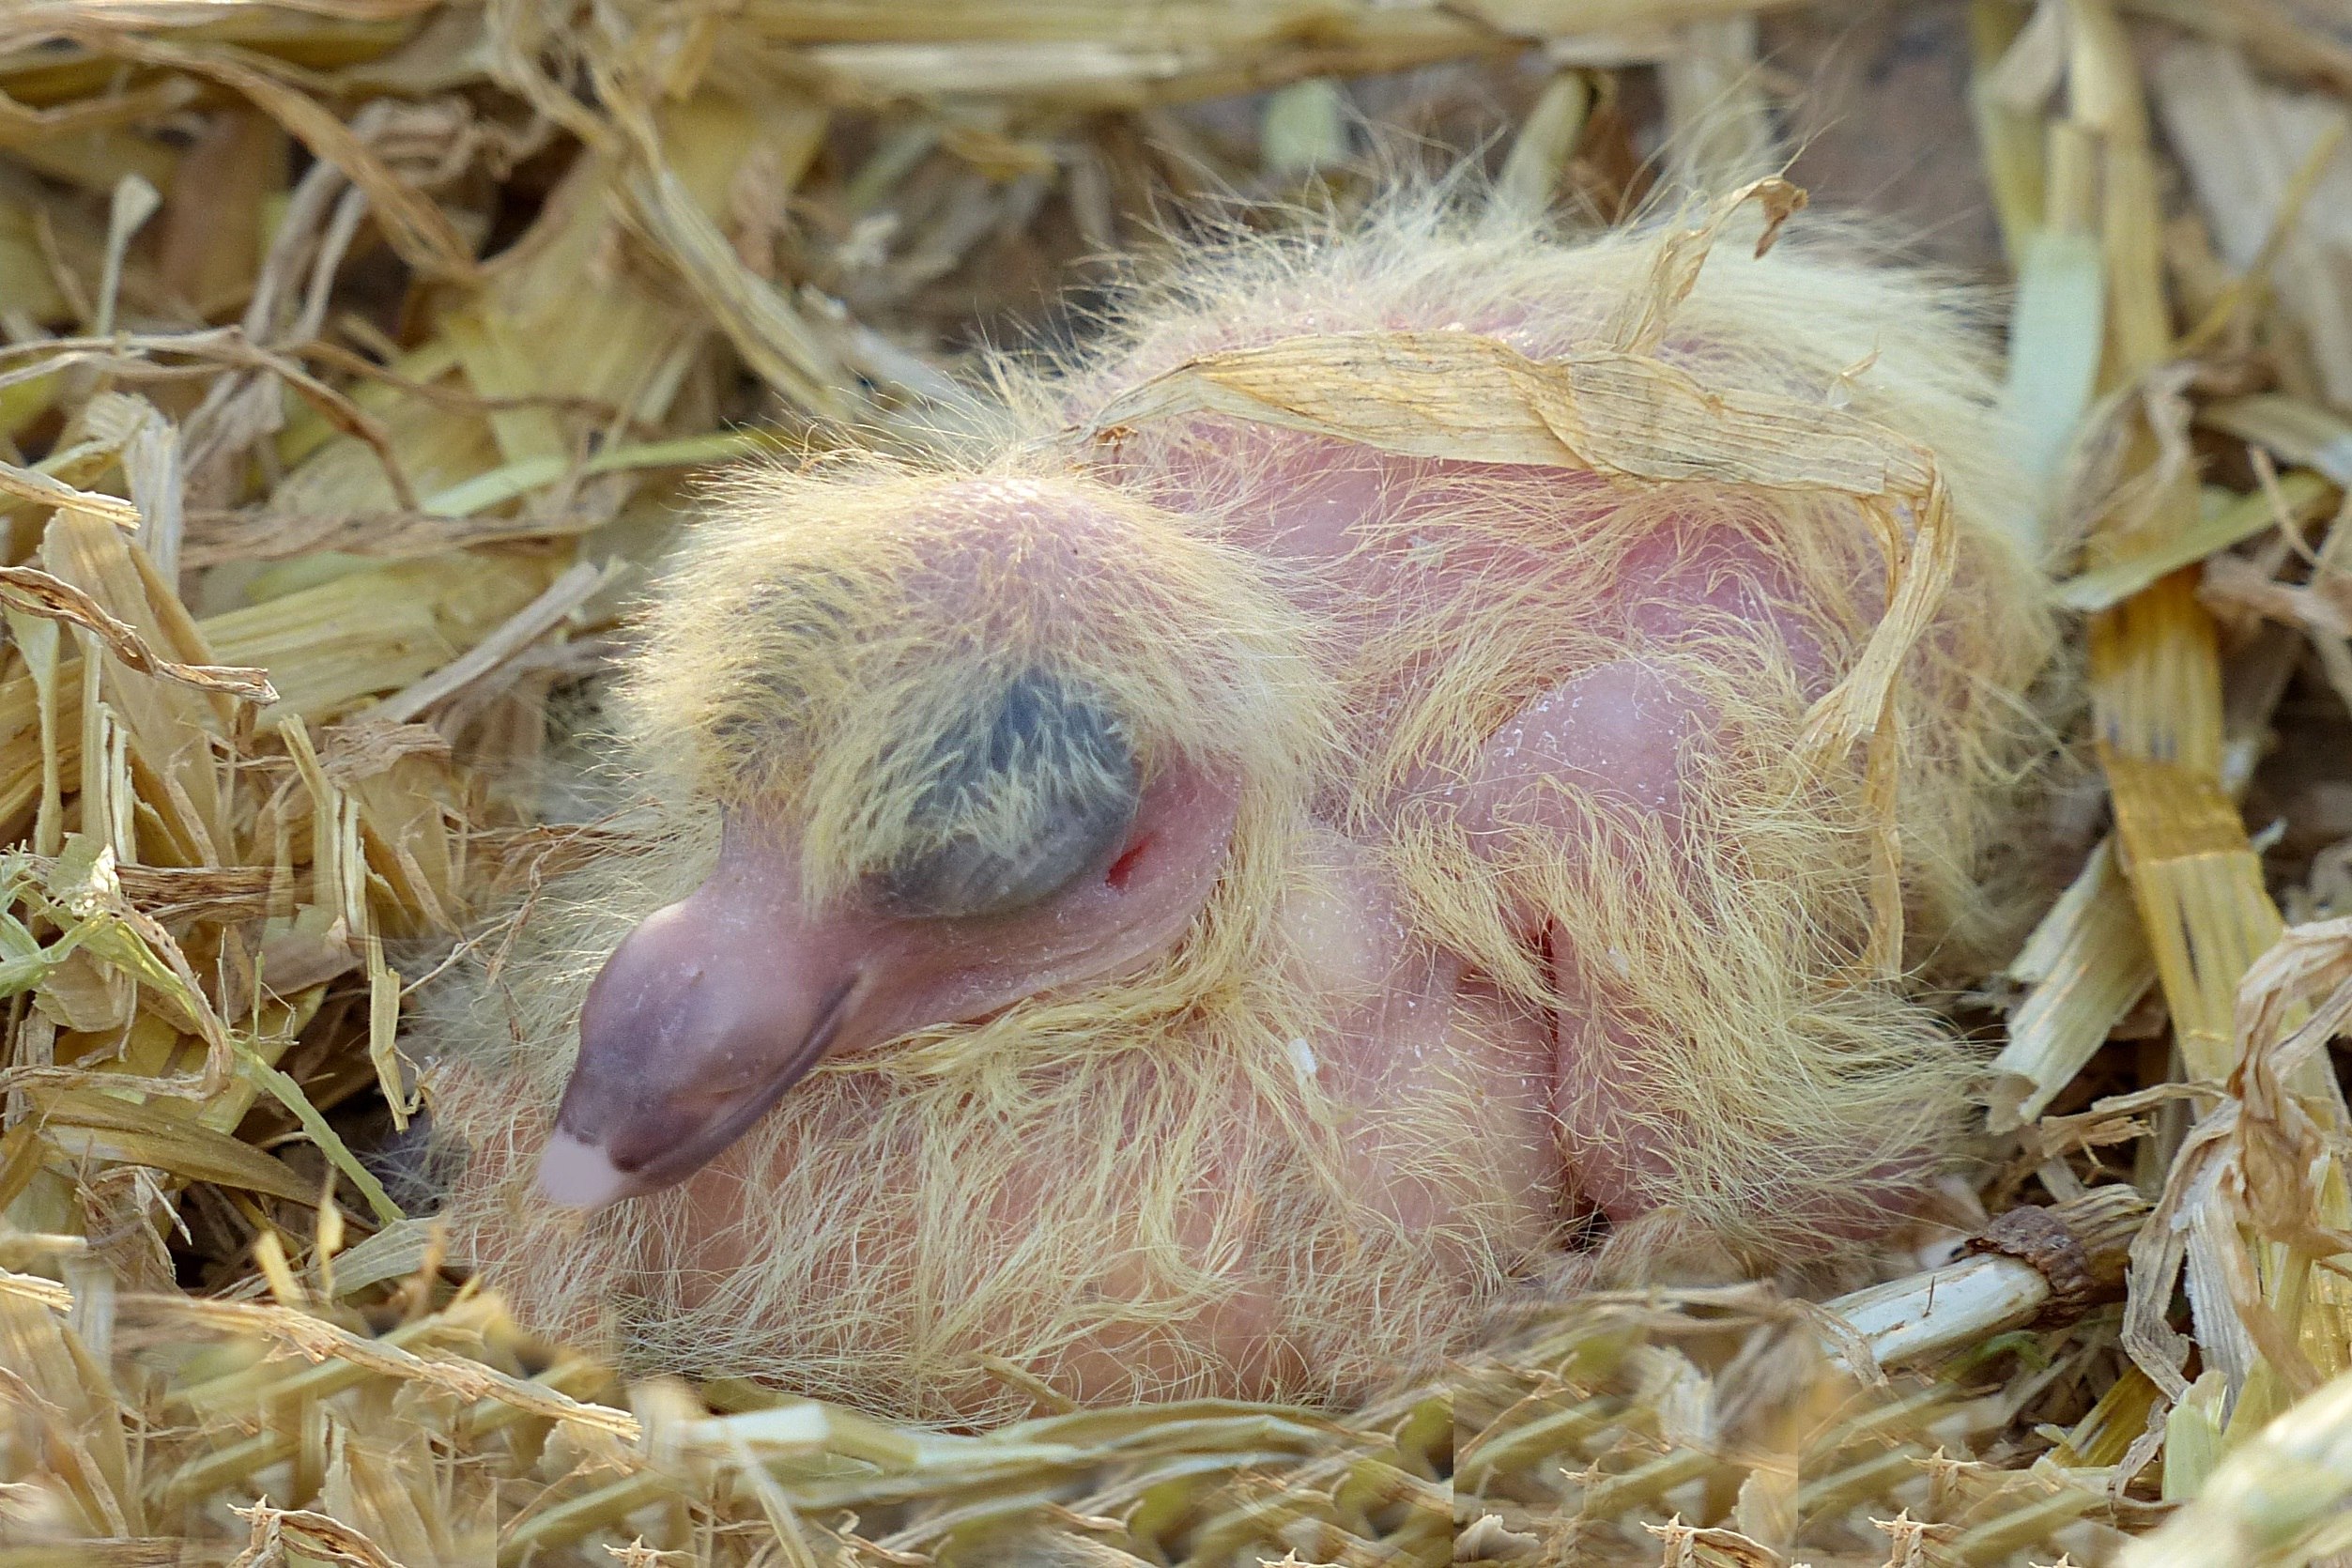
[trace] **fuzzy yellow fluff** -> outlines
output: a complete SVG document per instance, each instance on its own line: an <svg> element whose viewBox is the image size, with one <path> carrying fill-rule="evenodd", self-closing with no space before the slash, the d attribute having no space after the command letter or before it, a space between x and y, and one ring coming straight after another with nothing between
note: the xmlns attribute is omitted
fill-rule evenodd
<svg viewBox="0 0 2352 1568"><path fill-rule="evenodd" d="M1590 345L1652 273L1661 229L1565 240L1525 220L1454 217L1424 202L1352 229L1207 249L1133 298L1081 363L998 367L990 423L955 456L915 463L853 455L738 475L714 493L648 607L622 705L625 844L534 897L497 965L448 989L420 1039L453 1172L449 1211L457 1245L534 1325L575 1335L611 1331L633 1365L757 1377L915 1417L980 1416L1026 1403L980 1366L997 1355L1088 1397L1219 1392L1332 1400L1459 1345L1487 1309L1544 1281L1666 1268L1698 1243L1758 1268L1821 1250L1954 1145L1976 1061L1916 997L2009 914L1985 887L1984 825L2043 738L2026 697L2052 646L2039 586L2036 500L2012 480L1989 354L1970 301L1800 225L1767 256L1720 244L1648 351L1706 385L1831 404L1934 453L1960 530L1959 564L1931 627L1904 663L1894 709L1907 973L1867 973L1871 836L1860 759L1821 769L1798 743L1825 679L1750 623L1700 612L1675 637L1645 635L1623 563L1649 540L1768 563L1776 617L1806 631L1832 679L1852 662L1886 601L1886 566L1855 502L1830 491L1624 479L1402 456L1229 418L1195 415L1103 435L1088 425L1105 401L1196 357L1297 335L1461 329L1541 361ZM908 848L924 748L977 692L1039 669L1107 695L1145 771L1176 755L1242 781L1239 819L1222 882L1182 941L1147 968L824 1063L704 1177L579 1221L536 1203L529 1174L570 1065L584 987L629 925L694 886L715 854L717 807L778 812L797 825L812 907ZM1672 1160L1647 1186L1649 1218L1562 1268L1569 1238L1499 1169L1489 1095L1468 1068L1436 1068L1407 1103L1366 1114L1324 1095L1294 1049L1350 1008L1284 912L1313 891L1335 838L1359 844L1382 871L1408 943L1462 956L1510 1007L1567 1017ZM1714 733L1693 755L1679 822L1584 799L1577 843L1524 824L1467 832L1444 791L1508 718L1577 671L1632 654L1700 694ZM1304 461L1362 472L1382 495L1442 494L1442 521L1366 519L1356 549L1424 566L1447 592L1331 597L1308 567L1245 546L1270 478ZM1238 1312L1272 1335L1240 1365L1212 1326ZM1505 918L1531 903L1548 915L1558 971ZM1453 1195L1436 1207L1365 1192L1370 1159L1404 1188Z"/></svg>

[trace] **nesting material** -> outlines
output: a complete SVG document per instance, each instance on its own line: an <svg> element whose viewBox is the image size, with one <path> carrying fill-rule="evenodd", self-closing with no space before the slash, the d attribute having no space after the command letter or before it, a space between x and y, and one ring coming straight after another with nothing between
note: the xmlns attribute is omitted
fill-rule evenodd
<svg viewBox="0 0 2352 1568"><path fill-rule="evenodd" d="M2324 0L2073 0L2061 4L1434 3L593 6L547 0L18 5L0 21L0 1557L8 1562L1414 1563L2314 1563L2343 1550L2352 1308L2335 1045L2352 942L2344 488L2352 470L2341 213L2352 38ZM974 352L1094 300L1115 255L1197 241L1204 202L1247 231L1355 218L1390 185L1376 142L1448 169L1483 150L1503 204L1591 228L1783 171L1822 208L1882 211L1968 282L2018 285L2001 380L2018 469L2051 486L2061 660L2085 674L2077 784L2042 816L1934 822L1933 634L1903 664L1893 793L1872 793L1870 681L1802 732L1858 835L1820 866L1863 995L1902 957L1994 1066L1983 1163L1939 1182L1925 1217L1800 1296L1750 1284L1600 1290L1513 1311L1422 1377L1325 1410L1204 1400L1075 1410L1005 1343L953 1369L961 1399L1022 1407L1022 1419L945 1432L738 1381L623 1377L584 1348L535 1340L459 1268L390 1147L418 1100L418 1000L458 940L494 986L521 961L495 911L562 927L551 890L584 864L630 863L645 825L538 784L569 774L584 688L612 670L626 604L717 463L883 445L929 472L997 438L967 391ZM1389 338L1376 365L1319 338L1298 361L1211 333L1110 387L1146 456L1207 420L1268 444L1324 439L1404 466L1435 438L1650 484L1660 423L1547 423L1593 407L1593 386ZM1966 882L1919 862L1968 838L2049 847L2031 940L1935 941ZM1821 420L1862 406L1814 393L1795 482L1924 519L1913 467L1848 465ZM2083 1203L2133 1227L2123 1284L2096 1246L1953 1254L1963 1235L2051 1229ZM1971 621L1967 572L1904 578L1965 638L2043 616L2037 604ZM1920 625L1873 611L1850 621L1840 656L1908 643ZM1023 428L1096 459L1084 421L1061 408ZM1335 1070L1279 1040L1269 1095Z"/></svg>

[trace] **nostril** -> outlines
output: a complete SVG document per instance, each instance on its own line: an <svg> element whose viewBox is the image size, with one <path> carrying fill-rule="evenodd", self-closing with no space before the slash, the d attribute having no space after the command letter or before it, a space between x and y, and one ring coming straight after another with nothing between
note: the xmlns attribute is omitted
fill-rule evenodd
<svg viewBox="0 0 2352 1568"><path fill-rule="evenodd" d="M1146 838L1138 841L1120 854L1105 873L1104 881L1114 891L1125 892L1151 840Z"/></svg>

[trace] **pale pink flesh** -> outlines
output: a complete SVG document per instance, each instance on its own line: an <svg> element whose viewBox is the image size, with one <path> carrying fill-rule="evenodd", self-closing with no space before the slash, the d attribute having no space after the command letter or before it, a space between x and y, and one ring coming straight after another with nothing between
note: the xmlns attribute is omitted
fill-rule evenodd
<svg viewBox="0 0 2352 1568"><path fill-rule="evenodd" d="M1681 815L1683 749L1698 728L1699 701L1653 668L1634 660L1621 660L1591 669L1538 698L1488 740L1465 793L1464 819L1473 834L1489 827L1548 834L1563 844L1582 836L1571 800L1550 786L1568 783L1603 809L1622 808L1671 822ZM1637 1217L1647 1205L1645 1192L1668 1168L1671 1153L1640 1116L1627 1075L1588 1049L1580 1038L1580 1018L1558 1020L1548 1102L1560 1137L1566 1179L1582 1198L1620 1222ZM1555 984L1573 996L1566 956L1537 915L1528 914L1519 922L1530 939L1545 944L1552 956Z"/></svg>
<svg viewBox="0 0 2352 1568"><path fill-rule="evenodd" d="M845 906L812 917L800 909L796 870L787 852L759 833L731 831L714 875L685 901L656 913L629 936L597 981L583 1018L583 1056L540 1170L543 1195L562 1205L592 1208L684 1177L725 1146L699 1147L695 1139L814 1064L805 1046L829 995L854 985L859 1002L828 1043L833 1051L859 1049L904 1029L972 1016L1101 967L1100 944L1085 939L1050 963L1035 943L1038 927L1061 935L1099 923L1055 916L977 936L994 946L984 964L971 953L975 933L948 924L897 920ZM1629 659L1590 670L1536 699L1491 737L1472 776L1447 792L1470 829L1508 825L1576 837L1548 781L1559 777L1597 797L1668 818L1679 812L1681 755L1697 727L1696 700L1649 667ZM1554 1207L1572 1207L1571 1191L1621 1220L1638 1212L1642 1189L1669 1158L1650 1130L1635 1128L1605 1065L1576 1052L1565 1020L1556 1048L1539 1038L1496 1039L1490 1068L1547 1084L1530 1113L1552 1121L1570 1148L1611 1152L1559 1173ZM1316 926L1308 951L1345 955L1412 1007L1395 1007L1335 1028L1308 1048L1341 1083L1377 1101L1408 1043L1396 1036L1406 1018L1446 1020L1466 985L1483 995L1483 983L1454 962L1432 968L1396 949L1396 918L1376 883L1343 905L1297 912ZM1170 899L1148 922L1172 939L1206 895L1208 880L1196 874L1129 887L1124 901ZM644 1179L638 1172L683 1148L698 1152L692 1166ZM1176 807L1161 799L1136 829L1139 843ZM1027 964L1007 968L1008 951L1028 946Z"/></svg>
<svg viewBox="0 0 2352 1568"><path fill-rule="evenodd" d="M1296 899L1283 909L1335 994L1372 998L1333 1011L1322 1035L1299 1044L1327 1094L1365 1110L1411 1102L1440 1080L1483 1082L1530 1211L1563 1224L1596 1207L1617 1222L1638 1218L1672 1156L1656 1131L1637 1123L1627 1086L1573 1021L1529 1018L1459 959L1413 937L1369 849L1328 829L1322 842L1344 896ZM777 993L742 1011L769 1023L742 1037L771 1073L792 1064L822 977L858 972L871 1003L841 1025L835 1051L861 1050L924 1024L976 1018L1022 996L1148 959L1175 940L1208 897L1230 821L1230 792L1214 835L1191 830L1178 875L1145 876L1114 901L1098 885L1077 889L1069 909L1039 911L1013 939L905 923L878 925L853 908L765 919L761 877L785 883L774 849L722 864L720 894L707 887L670 912L654 967L678 980L704 973L683 956ZM1575 823L1543 820L1558 808L1554 778L1639 813L1674 818L1691 749L1704 746L1712 720L1695 696L1637 658L1590 669L1540 694L1488 738L1473 773L1448 785L1449 805L1468 820L1555 830L1567 853ZM1299 591L1332 618L1344 653L1350 617L1376 616L1410 570L1393 553L1359 550L1362 517L1383 506L1385 472L1311 452L1286 475L1259 469L1259 484L1288 489L1236 544L1305 568ZM1715 535L1697 553L1671 537L1637 548L1627 561L1626 622L1634 636L1668 641L1703 622L1745 621L1817 690L1826 678L1819 648L1787 605L1789 587L1759 547ZM640 1135L623 1115L594 1129L566 1128L542 1162L543 1188L552 1199L587 1207L646 1189L616 1175L611 1149ZM711 1245L679 1237L678 1263L698 1275L730 1268L726 1221L758 1173L734 1170L697 1178L698 1214L707 1179ZM1277 1305L1245 1289L1201 1328L1244 1370L1264 1356ZM1449 1194L1401 1186L1368 1154L1360 1191L1407 1220L1442 1224ZM731 1053L708 1038L684 1052L652 1102L693 1094ZM1138 820L1138 841L1174 836L1204 808L1179 800ZM628 1068L650 1054L592 1040L583 1072ZM1533 912L1520 916L1526 941L1572 968ZM1100 1387L1125 1388L1124 1349L1105 1341ZM730 1088L713 1121L772 1081L754 1073ZM1083 1354L1066 1366L1064 1381L1083 1397L1093 1382ZM1544 475L1541 482L1577 491L1582 476ZM1409 592L1443 592L1422 574ZM1509 550L1483 569L1512 571Z"/></svg>

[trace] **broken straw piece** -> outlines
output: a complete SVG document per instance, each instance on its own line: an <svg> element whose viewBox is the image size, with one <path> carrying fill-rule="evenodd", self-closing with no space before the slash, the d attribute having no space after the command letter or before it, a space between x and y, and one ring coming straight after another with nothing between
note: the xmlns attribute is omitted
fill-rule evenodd
<svg viewBox="0 0 2352 1568"><path fill-rule="evenodd" d="M2066 1321L2121 1288L2129 1241L2149 1209L2145 1199L2128 1185L2113 1185L2050 1207L2014 1209L2003 1215L1968 1245L1970 1254L1942 1268L1832 1299L1822 1310L1857 1339L1881 1366L1922 1361L2002 1330L2040 1320ZM1850 1367L1851 1346L1838 1335L1825 1338L1834 1360Z"/></svg>

